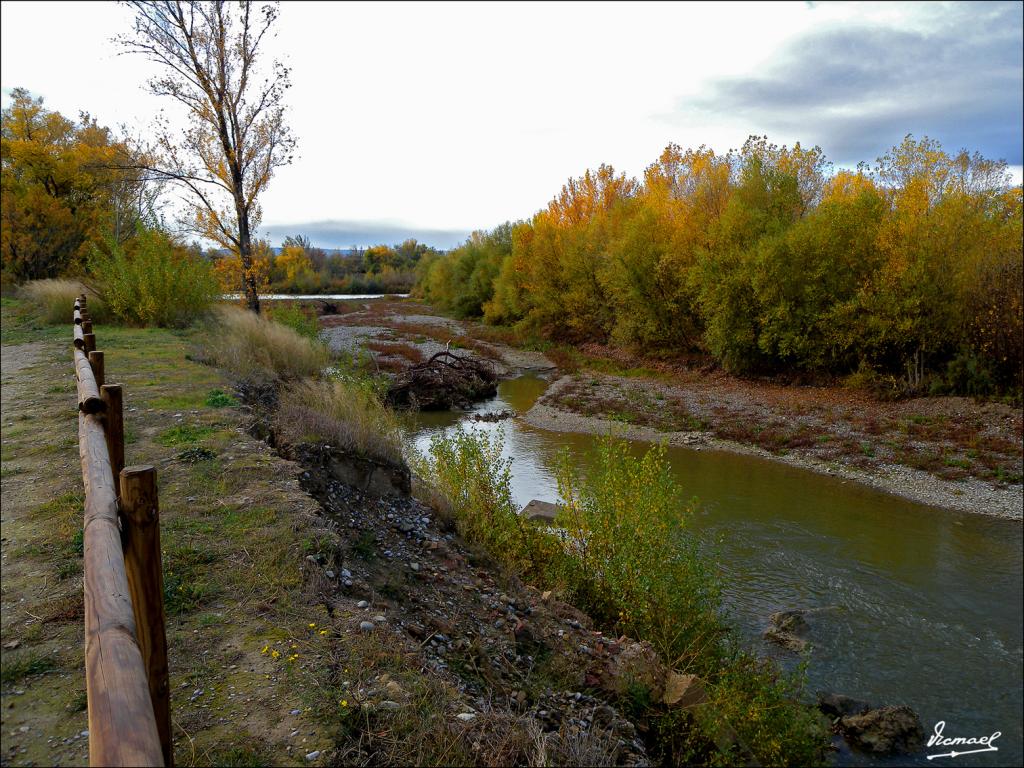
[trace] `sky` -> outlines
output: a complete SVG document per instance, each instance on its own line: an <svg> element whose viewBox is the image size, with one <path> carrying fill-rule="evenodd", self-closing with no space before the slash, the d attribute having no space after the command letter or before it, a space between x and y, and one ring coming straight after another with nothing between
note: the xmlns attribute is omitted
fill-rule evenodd
<svg viewBox="0 0 1024 768"><path fill-rule="evenodd" d="M939 139L947 150L968 149L1010 163L1015 182L1021 181L1024 110L1024 23L1021 3L971 3L310 3L289 1L282 4L277 36L266 51L291 66L293 86L287 94L288 120L299 142L295 163L278 171L263 198L263 232L276 245L286 234L305 234L323 248L393 242L412 236L442 249L460 242L469 231L531 216L556 194L566 179L604 163L638 177L669 142L725 152L752 134L766 134L777 144L820 145L838 168L873 161L909 133ZM102 123L144 133L158 110L172 106L144 90L154 65L120 53L111 38L130 29L132 10L112 3L2 2L0 86L6 106L11 87L24 87L67 116L87 110Z"/></svg>

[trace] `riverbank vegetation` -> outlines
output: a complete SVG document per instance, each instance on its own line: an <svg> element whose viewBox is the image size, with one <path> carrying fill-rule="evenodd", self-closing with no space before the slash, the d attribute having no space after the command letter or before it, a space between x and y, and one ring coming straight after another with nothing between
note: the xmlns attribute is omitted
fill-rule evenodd
<svg viewBox="0 0 1024 768"><path fill-rule="evenodd" d="M719 589L711 562L688 530L687 519L693 512L668 469L663 447L652 447L640 458L631 455L627 443L607 436L596 446L592 470L584 477L570 455L562 455L558 475L561 502L554 525L561 529L558 538L518 514L511 493L509 460L501 458L501 437L462 429L434 437L415 469L435 496L434 504L452 516L460 534L542 589L555 590L595 619L599 627L651 643L666 667L699 676L707 693L704 704L682 710L665 705L640 682L623 694L636 715L652 722L653 752L666 764L734 764L750 761L764 765L809 764L820 760L825 741L816 713L800 702L800 681L741 650L736 636L722 618Z"/></svg>
<svg viewBox="0 0 1024 768"><path fill-rule="evenodd" d="M1019 394L1024 376L1022 302L1022 192L1010 184L1006 165L965 151L949 155L936 141L908 137L873 165L834 172L819 148L775 146L762 137L751 137L740 150L719 154L706 147L686 150L671 144L638 181L605 165L568 181L556 198L530 220L478 233L447 255L424 258L419 267L416 294L456 315L514 327L519 336L572 345L586 342L637 350L657 359L707 355L727 370L747 374L796 373L845 379L893 395L922 393Z"/></svg>

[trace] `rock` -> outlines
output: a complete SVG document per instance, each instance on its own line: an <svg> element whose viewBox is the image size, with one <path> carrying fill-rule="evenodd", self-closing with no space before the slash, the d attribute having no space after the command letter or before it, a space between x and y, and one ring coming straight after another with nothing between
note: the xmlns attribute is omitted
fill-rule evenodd
<svg viewBox="0 0 1024 768"><path fill-rule="evenodd" d="M665 683L668 678L667 672L657 652L649 642L636 642L627 640L620 652L612 658L608 666L602 687L618 695L624 695L634 686L639 685L645 687L649 692L652 699L657 700L662 698L665 692Z"/></svg>
<svg viewBox="0 0 1024 768"><path fill-rule="evenodd" d="M532 627L525 620L519 620L516 624L513 630L514 638L517 653L524 655L535 655L546 647L542 639L538 637Z"/></svg>
<svg viewBox="0 0 1024 768"><path fill-rule="evenodd" d="M360 600L357 604L357 608L362 609L366 609L369 605L368 601L364 600Z"/></svg>
<svg viewBox="0 0 1024 768"><path fill-rule="evenodd" d="M819 693L817 702L818 710L831 717L840 717L863 714L870 709L870 705L866 702L837 693Z"/></svg>
<svg viewBox="0 0 1024 768"><path fill-rule="evenodd" d="M379 708L392 711L400 709L401 705L397 702L390 700L384 700L379 703Z"/></svg>
<svg viewBox="0 0 1024 768"><path fill-rule="evenodd" d="M468 712L464 712L456 715L456 719L457 719L463 722L469 722L475 719L475 713Z"/></svg>
<svg viewBox="0 0 1024 768"><path fill-rule="evenodd" d="M529 502L522 510L520 514L530 520L536 520L548 522L554 521L558 510L558 506L552 503L534 499Z"/></svg>
<svg viewBox="0 0 1024 768"><path fill-rule="evenodd" d="M790 650L796 652L803 651L809 643L801 635L807 631L809 627L802 612L793 610L773 613L769 618L770 625L763 634L764 638Z"/></svg>
<svg viewBox="0 0 1024 768"><path fill-rule="evenodd" d="M318 759L321 753L319 750L318 750L307 753L305 756L305 760L309 762L316 761L314 760Z"/></svg>
<svg viewBox="0 0 1024 768"><path fill-rule="evenodd" d="M299 715L302 712L298 709L294 709L289 712L293 716Z"/></svg>
<svg viewBox="0 0 1024 768"><path fill-rule="evenodd" d="M878 755L908 754L920 751L924 746L924 730L919 717L909 706L889 706L870 710L862 714L843 716L839 722L839 728L852 748Z"/></svg>
<svg viewBox="0 0 1024 768"><path fill-rule="evenodd" d="M374 630L375 626L372 622L368 621L362 621L359 625L359 629L363 631L367 631L368 632Z"/></svg>
<svg viewBox="0 0 1024 768"><path fill-rule="evenodd" d="M664 684L664 692L662 698L663 703L667 705L685 709L705 702L707 699L703 684L700 678L695 675L678 673L674 671L669 671Z"/></svg>
<svg viewBox="0 0 1024 768"><path fill-rule="evenodd" d="M11 650L18 648L22 642L19 640L13 640L4 644L3 647L4 649Z"/></svg>
<svg viewBox="0 0 1024 768"><path fill-rule="evenodd" d="M382 623L386 622L386 617L383 615L377 615L373 617L373 621L376 623Z"/></svg>
<svg viewBox="0 0 1024 768"><path fill-rule="evenodd" d="M420 567L418 562L410 562L410 567L413 571L418 572L420 568Z"/></svg>
<svg viewBox="0 0 1024 768"><path fill-rule="evenodd" d="M326 577L329 579L334 579L335 577L335 572L331 570L327 570L326 573Z"/></svg>

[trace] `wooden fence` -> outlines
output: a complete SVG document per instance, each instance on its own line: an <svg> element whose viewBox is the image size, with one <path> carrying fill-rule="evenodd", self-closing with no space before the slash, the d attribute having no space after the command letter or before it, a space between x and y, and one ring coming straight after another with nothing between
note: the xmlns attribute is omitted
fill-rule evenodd
<svg viewBox="0 0 1024 768"><path fill-rule="evenodd" d="M168 673L156 477L153 466L125 467L122 392L121 384L105 384L104 353L98 350L84 294L74 304L74 357L79 403L79 443L85 498L84 523L84 590L85 656L89 733L90 766L172 766Z"/></svg>

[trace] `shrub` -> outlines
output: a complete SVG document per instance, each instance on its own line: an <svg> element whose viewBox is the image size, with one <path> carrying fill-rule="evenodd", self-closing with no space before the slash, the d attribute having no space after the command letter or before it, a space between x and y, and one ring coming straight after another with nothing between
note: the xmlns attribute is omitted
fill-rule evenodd
<svg viewBox="0 0 1024 768"><path fill-rule="evenodd" d="M308 441L312 438L372 459L395 465L404 465L400 427L397 418L383 403L369 380L336 378L331 380L300 381L288 387L281 395L278 417L282 432L295 439Z"/></svg>
<svg viewBox="0 0 1024 768"><path fill-rule="evenodd" d="M288 379L319 375L328 362L328 351L324 345L301 335L291 328L237 307L221 307L215 313L214 322L207 335L206 352L209 361L227 369L237 377L268 376L273 378Z"/></svg>
<svg viewBox="0 0 1024 768"><path fill-rule="evenodd" d="M266 307L266 315L274 321L291 328L301 335L314 340L318 339L320 330L319 321L316 315L306 311L300 306L289 303Z"/></svg>
<svg viewBox="0 0 1024 768"><path fill-rule="evenodd" d="M164 233L154 229L140 229L138 235L125 246L110 240L106 241L103 249L95 248L90 263L90 270L100 284L100 293L116 317L131 325L171 327L184 327L207 311L219 294L219 288L210 263L176 244Z"/></svg>
<svg viewBox="0 0 1024 768"><path fill-rule="evenodd" d="M453 433L434 435L425 454L414 458L414 469L431 491L439 497L453 518L460 535L471 543L482 546L506 565L528 575L547 581L553 573L562 570L555 564L562 559L558 542L520 516L511 491L511 459L502 459L502 432L489 437L480 430L465 430L460 426Z"/></svg>
<svg viewBox="0 0 1024 768"><path fill-rule="evenodd" d="M615 625L628 634L650 641L670 666L685 663L690 668L699 660L704 668L714 657L723 629L717 614L719 596L713 575L698 551L695 537L685 529L694 504L686 504L667 464L664 445L650 448L640 460L630 455L628 442L608 437L599 441L593 453L590 471L584 480L573 457L567 451L561 455L557 475L562 502L558 519L571 541L577 542L575 575L570 584L582 596L597 620Z"/></svg>
<svg viewBox="0 0 1024 768"><path fill-rule="evenodd" d="M89 312L94 322L106 322L110 316L108 308L104 302L78 281L66 279L47 279L27 282L19 289L24 298L35 307L44 322L53 325L68 324L72 322L74 300L83 293L87 294Z"/></svg>

